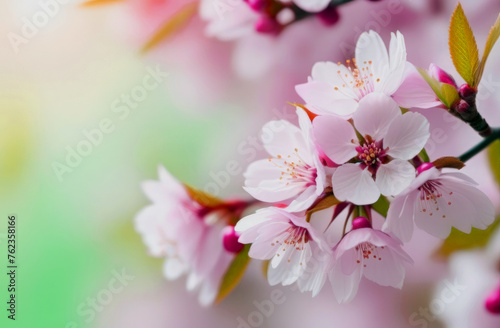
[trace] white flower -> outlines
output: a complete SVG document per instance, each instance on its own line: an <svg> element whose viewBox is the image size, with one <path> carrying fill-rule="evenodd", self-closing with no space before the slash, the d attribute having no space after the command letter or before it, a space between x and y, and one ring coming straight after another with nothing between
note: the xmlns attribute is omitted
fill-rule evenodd
<svg viewBox="0 0 500 328"><path fill-rule="evenodd" d="M401 247L402 243L381 231L367 227L363 228L354 229L345 235L334 249L334 263L329 275L330 282L332 286L335 297L339 303L346 303L352 300L357 293L359 284L362 276L382 286L391 286L397 288L401 288L403 284L405 275L405 263L414 263L409 256ZM357 218L354 220L365 219L365 218Z"/></svg>
<svg viewBox="0 0 500 328"><path fill-rule="evenodd" d="M389 97L380 93L371 93L359 101L359 108L353 115L354 127L364 137L364 141L360 144L354 128L349 122L341 118L333 116L320 116L315 118L313 122L313 134L319 146L332 161L338 164L343 164L334 171L332 178L332 185L335 196L342 201L348 201L358 205L364 205L376 202L381 194L388 196L397 195L407 187L415 177L415 169L408 161L420 152L429 138L429 123L425 117L417 113L408 112L403 115L397 104Z"/></svg>
<svg viewBox="0 0 500 328"><path fill-rule="evenodd" d="M311 205L324 190L326 182L325 172L317 154L314 144L311 139L311 121L303 109L297 108L300 128L284 120L268 122L263 128L263 139L264 147L271 157L267 159L259 160L250 164L245 173L246 180L244 189L256 199L267 202L290 202L288 210L294 212L305 210Z"/></svg>
<svg viewBox="0 0 500 328"><path fill-rule="evenodd" d="M303 216L299 217L282 209L274 207L259 209L256 213L240 219L234 229L241 234L239 242L245 244L252 243L249 252L250 257L261 260L271 260L268 271L268 280L270 285L281 284L285 286L298 281L300 291L311 290L315 296L323 285L315 283L315 275L303 275L313 258L332 255L323 237L307 222Z"/></svg>
<svg viewBox="0 0 500 328"><path fill-rule="evenodd" d="M191 199L184 186L162 167L159 167L159 181L147 181L143 183L144 192L153 203L140 211L136 216L135 221L136 230L140 233L151 254L158 257L165 257L163 271L166 278L170 280L175 280L184 274L188 274L187 286L188 290L200 289L199 300L202 305L209 305L214 301L218 293L220 281L235 255L224 249L222 241L223 230L226 225L221 218L224 213L214 212L207 213L206 209Z"/></svg>
<svg viewBox="0 0 500 328"><path fill-rule="evenodd" d="M353 61L347 60L347 67L339 63L325 62L317 62L312 69L312 74L307 83L296 86L296 91L304 100L310 110L317 114L332 114L349 117L357 110L359 101L372 92L379 92L390 96L395 93L403 81L406 63L406 49L403 36L400 32L391 35L389 55L380 36L374 31L362 33L358 40Z"/></svg>
<svg viewBox="0 0 500 328"><path fill-rule="evenodd" d="M405 191L396 197L391 203L383 229L393 234L405 242L410 240L413 233L413 227L414 223L420 228L432 235L441 238L446 238L450 233L452 226L463 232L469 233L472 227L486 229L494 220L494 207L490 199L476 187L476 183L470 177L458 172L443 173L428 163L424 163L427 169L423 170Z"/></svg>

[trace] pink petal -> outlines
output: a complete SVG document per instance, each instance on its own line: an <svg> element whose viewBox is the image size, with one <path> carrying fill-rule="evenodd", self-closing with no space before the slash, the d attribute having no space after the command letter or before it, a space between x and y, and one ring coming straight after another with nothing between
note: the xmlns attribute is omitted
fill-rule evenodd
<svg viewBox="0 0 500 328"><path fill-rule="evenodd" d="M378 168L375 181L381 193L386 196L395 196L402 192L406 188L408 187L415 178L415 169L408 161L395 159L386 164L383 164Z"/></svg>
<svg viewBox="0 0 500 328"><path fill-rule="evenodd" d="M380 196L380 192L371 174L367 169L363 170L358 164L344 164L335 171L332 177L333 192L338 199L342 201L348 201L358 205L363 205L372 204L377 201Z"/></svg>
<svg viewBox="0 0 500 328"><path fill-rule="evenodd" d="M369 135L375 140L381 140L386 134L391 122L397 117L402 115L399 107L393 99L386 95L381 93L370 93L363 98L359 103L358 110L353 115L353 119L355 127L361 134L363 136Z"/></svg>
<svg viewBox="0 0 500 328"><path fill-rule="evenodd" d="M313 134L317 143L324 153L333 161L339 164L347 162L357 154L355 142L357 138L355 131L351 124L341 118L330 116L319 116L314 119L313 124Z"/></svg>
<svg viewBox="0 0 500 328"><path fill-rule="evenodd" d="M408 112L403 115L395 118L391 124L383 141L384 147L388 147L389 149L387 153L391 156L399 159L408 160L414 157L422 150L430 136L428 120L421 114L412 112Z"/></svg>

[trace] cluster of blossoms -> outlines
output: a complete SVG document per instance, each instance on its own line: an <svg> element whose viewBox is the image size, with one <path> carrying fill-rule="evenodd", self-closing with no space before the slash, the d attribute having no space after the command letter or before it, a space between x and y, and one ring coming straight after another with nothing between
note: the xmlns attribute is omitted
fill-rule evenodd
<svg viewBox="0 0 500 328"><path fill-rule="evenodd" d="M393 34L388 51L379 35L372 31L360 35L353 59L345 64L326 62L316 63L308 82L297 86L296 90L306 103L296 107L298 126L284 120L268 122L263 130L273 134L263 142L269 157L250 164L245 174L245 190L262 204L254 214L243 215L252 202L239 201L221 201L182 185L161 168L159 182L145 183L144 190L153 203L136 216L137 227L153 255L166 257L164 270L167 278L173 279L189 271L188 289L201 285L200 299L205 305L217 299L220 285L235 255L243 252L243 244L251 244L246 249L250 258L269 261L267 276L270 285L297 283L299 289L317 295L328 279L338 302L343 303L353 300L363 277L384 286L402 288L406 266L413 261L403 249L403 243L410 241L415 226L439 238L446 238L453 227L469 234L472 227L484 229L494 221L494 207L488 197L477 188L474 181L458 171L464 164L456 158L444 157L430 162L424 148L430 136L428 120L422 115L403 108L446 107L423 78L407 60L404 39L400 33ZM454 83L444 72L432 65L429 74L442 83ZM324 212L329 221L320 229L315 221Z"/></svg>
<svg viewBox="0 0 500 328"><path fill-rule="evenodd" d="M209 35L215 35L223 39L231 39L236 38L252 30L259 33L275 35L279 34L284 29L291 24L309 17L314 16L326 26L333 26L339 21L340 15L338 11L338 7L353 0L350 0L238 0L230 4L224 3L218 0L201 0L200 9L200 13L202 18L209 22L207 30ZM238 5L238 1L243 3Z"/></svg>

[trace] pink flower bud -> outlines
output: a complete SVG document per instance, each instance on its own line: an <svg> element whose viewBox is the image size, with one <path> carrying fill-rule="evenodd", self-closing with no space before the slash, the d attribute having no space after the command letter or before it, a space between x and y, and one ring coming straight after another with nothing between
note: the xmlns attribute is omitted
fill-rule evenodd
<svg viewBox="0 0 500 328"><path fill-rule="evenodd" d="M485 302L485 306L488 311L493 314L500 314L500 288L499 288L495 290L487 297L487 298Z"/></svg>
<svg viewBox="0 0 500 328"><path fill-rule="evenodd" d="M363 228L372 228L371 224L366 217L357 217L353 219L352 224L352 228L353 230Z"/></svg>
<svg viewBox="0 0 500 328"><path fill-rule="evenodd" d="M223 230L223 245L225 249L229 252L234 253L238 253L243 249L244 245L238 242L239 234L234 230L234 226L226 226Z"/></svg>
<svg viewBox="0 0 500 328"><path fill-rule="evenodd" d="M425 171L430 169L435 166L432 163L428 162L423 162L417 169L417 173L420 174Z"/></svg>
<svg viewBox="0 0 500 328"><path fill-rule="evenodd" d="M281 30L282 26L273 18L266 16L262 16L258 18L258 19L255 23L255 30L260 33L271 34L278 34Z"/></svg>
<svg viewBox="0 0 500 328"><path fill-rule="evenodd" d="M461 98L468 101L474 99L477 93L477 90L476 90L471 87L466 83L460 86L459 91Z"/></svg>
<svg viewBox="0 0 500 328"><path fill-rule="evenodd" d="M247 2L250 8L257 12L260 12L264 11L269 4L269 0L249 0L245 1Z"/></svg>
<svg viewBox="0 0 500 328"><path fill-rule="evenodd" d="M470 108L470 106L468 102L462 99L459 102L454 105L456 111L460 113L463 113L469 110Z"/></svg>
<svg viewBox="0 0 500 328"><path fill-rule="evenodd" d="M316 14L317 18L326 26L332 26L336 24L339 20L340 16L336 7L334 6L328 6L327 8L320 12Z"/></svg>
<svg viewBox="0 0 500 328"><path fill-rule="evenodd" d="M456 88L458 89L458 87L453 77L445 71L436 65L435 64L431 64L429 68L429 72L432 77L443 83L446 83L452 85Z"/></svg>

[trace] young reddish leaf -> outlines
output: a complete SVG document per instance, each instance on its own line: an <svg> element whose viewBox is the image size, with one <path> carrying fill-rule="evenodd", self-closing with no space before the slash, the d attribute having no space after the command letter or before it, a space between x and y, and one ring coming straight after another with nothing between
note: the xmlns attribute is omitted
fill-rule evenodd
<svg viewBox="0 0 500 328"><path fill-rule="evenodd" d="M306 221L309 222L313 213L330 208L340 203L338 199L337 200L333 194L331 194L322 199L312 208L307 210L306 213Z"/></svg>
<svg viewBox="0 0 500 328"><path fill-rule="evenodd" d="M482 248L486 246L496 228L498 227L500 222L500 218L497 218L487 229L483 230L472 228L470 235L453 228L449 236L443 243L436 251L434 255L438 257L442 257L446 258L456 251L468 250L476 248Z"/></svg>
<svg viewBox="0 0 500 328"><path fill-rule="evenodd" d="M450 168L461 169L466 165L456 157L441 157L432 162L432 163L435 167L439 169L444 168Z"/></svg>
<svg viewBox="0 0 500 328"><path fill-rule="evenodd" d="M231 291L235 288L241 279L250 261L250 257L248 256L248 252L250 248L250 244L247 244L241 252L235 257L233 261L230 265L222 279L221 284L219 288L219 292L217 297L215 303L221 302L224 298L228 296Z"/></svg>
<svg viewBox="0 0 500 328"><path fill-rule="evenodd" d="M224 203L223 200L220 199L214 196L200 190L194 188L188 185L184 184L184 186L186 189L189 195L194 201L203 206L208 207L215 207L220 205Z"/></svg>
<svg viewBox="0 0 500 328"><path fill-rule="evenodd" d="M197 8L197 3L193 2L186 5L181 9L162 26L150 39L143 47L142 50L143 53L148 52L181 28L195 15Z"/></svg>
<svg viewBox="0 0 500 328"><path fill-rule="evenodd" d="M126 1L124 0L89 0L84 2L80 5L83 7L92 7L111 4L122 2Z"/></svg>
<svg viewBox="0 0 500 328"><path fill-rule="evenodd" d="M485 65L488 57L493 47L500 36L500 13L495 23L490 30L486 43L482 58L478 68L475 75L475 88L479 84L483 74Z"/></svg>
<svg viewBox="0 0 500 328"><path fill-rule="evenodd" d="M488 149L488 154L490 166L492 170L494 176L499 186L500 186L500 140L496 140Z"/></svg>
<svg viewBox="0 0 500 328"><path fill-rule="evenodd" d="M469 86L473 87L476 85L475 80L475 75L479 65L479 57L477 45L471 28L468 22L465 14L460 3L459 2L451 18L449 30L449 47L452 60L457 71L467 83Z"/></svg>

